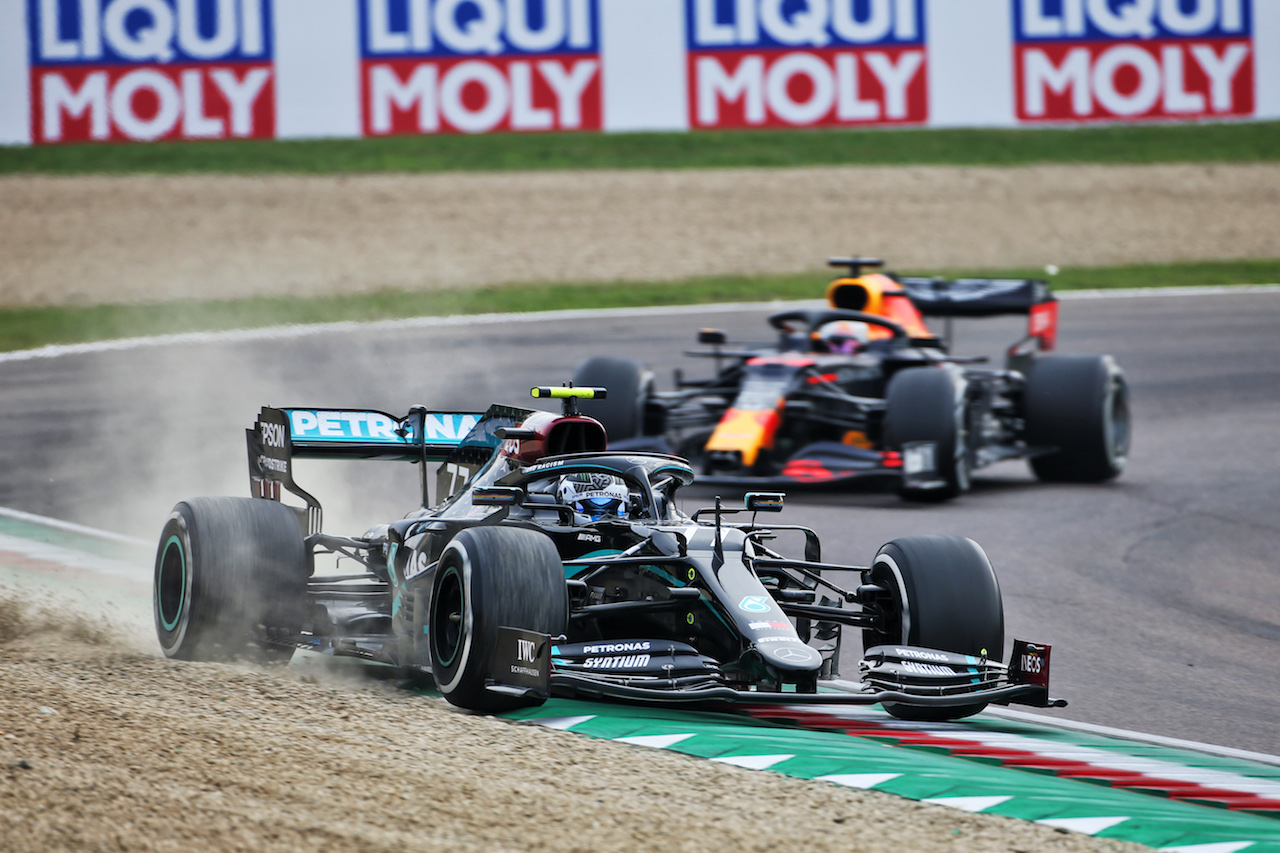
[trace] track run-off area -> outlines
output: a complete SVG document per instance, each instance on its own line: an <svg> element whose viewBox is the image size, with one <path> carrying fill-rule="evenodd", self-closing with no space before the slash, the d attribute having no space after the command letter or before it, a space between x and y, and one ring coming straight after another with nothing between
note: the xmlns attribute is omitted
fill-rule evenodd
<svg viewBox="0 0 1280 853"><path fill-rule="evenodd" d="M1059 351L1112 354L1125 370L1132 392L1135 443L1123 477L1103 486L1038 485L1022 463L1003 463L975 474L973 492L945 506L910 506L879 490L789 494L784 520L817 529L828 561L866 565L880 544L898 536L935 532L969 536L984 546L1002 582L1008 636L1053 644L1053 693L1070 701L1068 709L1033 714L992 712L955 724L904 724L874 710L791 707L734 715L556 700L512 717L551 728L945 805L969 812L1010 816L1084 834L1163 849L1280 851L1280 758L1273 704L1280 682L1280 585L1274 555L1280 524L1280 287L1063 296ZM774 306L707 306L698 308L407 321L176 337L0 355L0 448L8 475L1 486L0 581L29 592L75 589L89 611L109 600L141 636L149 619L149 557L130 543L153 539L173 502L200 494L247 494L242 432L262 405L311 405L404 411L420 402L443 409L481 410L491 402L523 403L529 386L565 381L581 359L603 353L649 362L666 388L676 366L693 375L706 367L681 357L699 327L724 327L732 340L768 341L764 317ZM370 464L299 470L298 482L325 502L327 531L353 534L411 509L417 477L412 465ZM1018 320L961 323L953 353L996 355L1021 332ZM695 485L683 501L686 512L711 501L718 492ZM841 675L856 675L850 654Z"/></svg>

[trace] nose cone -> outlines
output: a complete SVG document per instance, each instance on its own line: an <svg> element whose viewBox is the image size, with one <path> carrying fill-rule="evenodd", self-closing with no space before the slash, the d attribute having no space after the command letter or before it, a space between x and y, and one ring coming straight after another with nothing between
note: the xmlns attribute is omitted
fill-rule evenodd
<svg viewBox="0 0 1280 853"><path fill-rule="evenodd" d="M820 652L797 640L789 640L773 643L760 643L755 646L765 661L780 670L795 672L806 672L818 670L822 661Z"/></svg>

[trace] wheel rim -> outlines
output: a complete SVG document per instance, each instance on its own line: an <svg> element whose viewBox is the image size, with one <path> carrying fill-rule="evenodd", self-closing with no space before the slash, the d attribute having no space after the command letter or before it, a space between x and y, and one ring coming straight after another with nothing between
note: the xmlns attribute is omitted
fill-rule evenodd
<svg viewBox="0 0 1280 853"><path fill-rule="evenodd" d="M1126 458L1130 439L1130 421L1127 396L1122 382L1113 382L1111 391L1107 398L1104 421L1106 453L1108 461L1114 469L1123 465Z"/></svg>
<svg viewBox="0 0 1280 853"><path fill-rule="evenodd" d="M156 582L156 599L159 619L164 630L170 632L177 629L185 603L187 584L183 542L177 535L173 535L166 541L160 562Z"/></svg>
<svg viewBox="0 0 1280 853"><path fill-rule="evenodd" d="M895 561L888 554L879 554L873 564L871 575L872 583L878 583L885 591L886 595L881 599L882 617L878 626L873 631L877 644L901 644L906 645L910 643L909 633L910 615L907 608L906 593L900 572Z"/></svg>
<svg viewBox="0 0 1280 853"><path fill-rule="evenodd" d="M449 566L444 570L433 607L432 618L430 622L432 643L437 661L443 668L455 664L462 646L463 634L463 613L465 604L461 574L455 566Z"/></svg>

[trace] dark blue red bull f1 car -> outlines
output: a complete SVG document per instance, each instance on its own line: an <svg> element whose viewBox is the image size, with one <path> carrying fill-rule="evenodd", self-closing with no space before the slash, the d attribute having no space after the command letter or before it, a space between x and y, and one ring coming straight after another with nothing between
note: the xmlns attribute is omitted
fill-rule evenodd
<svg viewBox="0 0 1280 853"><path fill-rule="evenodd" d="M780 493L756 493L734 508L716 503L689 516L678 509L676 495L695 475L684 459L667 455L609 450L601 423L577 412L578 399L601 399L604 388L534 388L534 396L564 399L561 414L495 405L483 413L412 410L403 417L367 410L264 408L247 436L252 498L196 498L178 503L163 527L155 562L154 615L159 641L169 658L284 660L298 650L368 659L431 677L450 703L490 713L541 702L552 694L676 703L880 703L899 716L947 720L975 713L988 703L1065 704L1048 696L1049 647L1018 641L1006 666L1003 609L997 579L982 549L968 538L934 536L902 538L885 544L867 567L826 564L815 532L802 527L764 522L783 507ZM352 537L323 532L321 504L293 480L296 459L396 459L421 465L423 504L405 516ZM842 636L849 628L862 634L859 691L819 690L824 680L836 677ZM835 570L853 571L859 585L844 589L827 578ZM803 556L786 556L775 543L793 538ZM435 465L438 501L428 498L428 468Z"/></svg>
<svg viewBox="0 0 1280 853"><path fill-rule="evenodd" d="M691 460L703 480L760 486L839 483L856 479L891 478L904 498L944 500L968 491L971 471L1004 459L1026 458L1039 480L1097 482L1117 477L1124 468L1129 444L1128 390L1123 373L1110 356L1050 354L1056 338L1057 302L1043 281L1025 280L899 278L862 269L882 265L881 260L837 257L830 262L851 272L828 286L828 308L779 311L767 319L779 336L774 344L729 346L722 331L702 330L697 340L708 348L685 354L715 361L713 376L689 380L677 371L675 391L656 392L652 373L637 360L597 356L578 366L574 384L608 386L614 393L608 400L584 402L583 410L604 422L615 448L673 452ZM950 355L947 340L927 328L926 317L981 317L1018 313L1028 316L1028 334L1009 348L1003 368L981 366L985 359Z"/></svg>

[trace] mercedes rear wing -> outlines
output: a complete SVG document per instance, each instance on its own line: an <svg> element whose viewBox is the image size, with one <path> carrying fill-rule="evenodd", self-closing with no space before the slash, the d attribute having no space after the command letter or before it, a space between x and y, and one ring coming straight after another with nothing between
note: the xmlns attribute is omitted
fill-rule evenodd
<svg viewBox="0 0 1280 853"><path fill-rule="evenodd" d="M497 428L520 424L530 411L495 405L486 412L433 412L418 406L402 417L375 410L263 407L254 426L246 431L251 496L280 501L285 490L306 501L305 526L309 533L320 533L322 517L320 501L297 485L293 478L293 460L307 458L326 459L378 459L421 463L422 505L428 504L428 462L437 461L472 470L481 457L487 459L498 445Z"/></svg>

